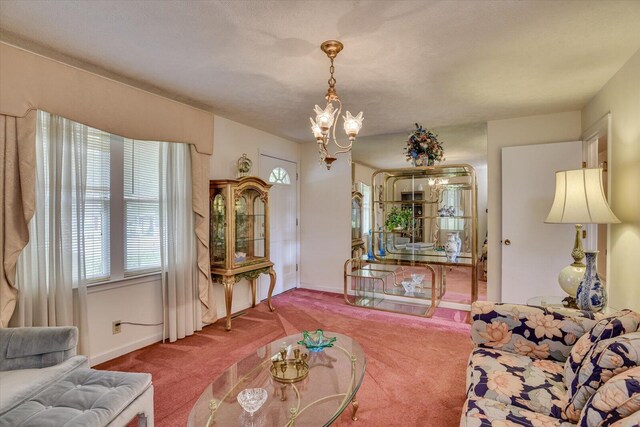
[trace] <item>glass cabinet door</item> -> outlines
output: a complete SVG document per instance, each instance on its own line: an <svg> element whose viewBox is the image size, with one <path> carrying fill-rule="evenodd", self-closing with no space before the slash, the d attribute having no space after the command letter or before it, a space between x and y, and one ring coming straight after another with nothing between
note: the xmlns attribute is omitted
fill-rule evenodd
<svg viewBox="0 0 640 427"><path fill-rule="evenodd" d="M236 265L264 258L265 256L265 203L260 197L260 192L251 188L243 190L235 205L235 245L234 262Z"/></svg>
<svg viewBox="0 0 640 427"><path fill-rule="evenodd" d="M210 235L210 258L212 263L215 264L224 265L226 258L226 242L225 235L226 221L225 200L223 194L217 194L211 202Z"/></svg>

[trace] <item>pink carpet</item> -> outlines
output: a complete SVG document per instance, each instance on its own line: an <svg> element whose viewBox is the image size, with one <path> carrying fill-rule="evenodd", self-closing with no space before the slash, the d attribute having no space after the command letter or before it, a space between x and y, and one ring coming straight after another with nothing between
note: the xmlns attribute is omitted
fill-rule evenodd
<svg viewBox="0 0 640 427"><path fill-rule="evenodd" d="M171 344L155 344L100 365L98 369L152 373L155 390L155 418L157 426L184 426L191 408L207 384L231 365L259 347L278 338L305 330L323 329L349 335L358 341L366 353L367 361L365 376L358 394L359 408L359 421L352 422L347 409L334 425L362 427L381 426L458 426L465 393L465 368L472 346L469 337L469 325L448 320L466 321L466 313L440 309L432 319L388 313L367 309L347 306L340 295L299 289L275 297L273 302L277 312L269 313L264 303L248 311L247 315L234 319L232 332L225 332L223 320L204 328L201 332Z"/></svg>

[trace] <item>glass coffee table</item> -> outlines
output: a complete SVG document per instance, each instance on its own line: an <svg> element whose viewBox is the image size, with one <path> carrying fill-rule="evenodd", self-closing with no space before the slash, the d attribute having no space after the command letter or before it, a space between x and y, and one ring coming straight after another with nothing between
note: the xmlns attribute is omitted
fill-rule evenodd
<svg viewBox="0 0 640 427"><path fill-rule="evenodd" d="M314 352L296 343L304 338L302 333L279 339L262 347L229 368L207 386L189 414L188 425L193 427L270 426L292 427L297 426L329 426L350 404L352 408L352 419L357 420L356 414L358 407L356 396L365 372L365 353L356 340L341 334L324 331L324 337L336 337L333 346ZM261 388L267 391L267 401L252 415L245 411L238 402L237 396L243 389ZM280 371L282 354L286 354L286 360L292 363L284 373ZM282 376L305 378L294 382L282 381ZM272 376L274 368L280 381ZM293 366L294 359L300 362ZM302 369L302 359L306 366Z"/></svg>

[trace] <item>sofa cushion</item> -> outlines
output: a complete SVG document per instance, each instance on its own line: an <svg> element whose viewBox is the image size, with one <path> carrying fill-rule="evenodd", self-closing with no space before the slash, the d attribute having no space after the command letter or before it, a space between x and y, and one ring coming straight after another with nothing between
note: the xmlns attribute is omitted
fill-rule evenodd
<svg viewBox="0 0 640 427"><path fill-rule="evenodd" d="M577 422L581 412L588 400L605 383L614 376L627 370L640 365L640 331L605 340L599 342L584 360L568 391L569 396L565 413L565 419Z"/></svg>
<svg viewBox="0 0 640 427"><path fill-rule="evenodd" d="M621 425L636 426L640 425L640 367L635 367L615 376L605 383L589 400L583 410L579 422L580 426L586 427L606 425Z"/></svg>
<svg viewBox="0 0 640 427"><path fill-rule="evenodd" d="M605 339L614 338L624 334L635 332L640 329L640 314L629 310L622 310L622 311L612 314L598 321L588 333L580 337L571 350L569 357L566 362L564 370L565 386L569 389L581 367L582 363L598 342Z"/></svg>
<svg viewBox="0 0 640 427"><path fill-rule="evenodd" d="M562 374L563 370L562 363L550 360L540 360L499 350L476 348L472 353L469 364L468 393L470 397L486 398L532 411L544 415L560 418L566 403L566 390L564 386Z"/></svg>
<svg viewBox="0 0 640 427"><path fill-rule="evenodd" d="M0 371L20 369L43 368L58 364L76 354L76 347L78 335L77 327L22 327L18 328L0 328Z"/></svg>
<svg viewBox="0 0 640 427"><path fill-rule="evenodd" d="M475 345L482 347L504 350L540 359L551 359L564 362L567 358L577 338L588 332L602 315L596 313L584 311L548 308L478 301L473 303L472 308L473 322L471 328L471 336Z"/></svg>
<svg viewBox="0 0 640 427"><path fill-rule="evenodd" d="M567 422L531 411L515 406L506 404L489 399L472 397L467 400L463 408L460 427L508 427L512 426L561 427L574 427L575 425Z"/></svg>
<svg viewBox="0 0 640 427"><path fill-rule="evenodd" d="M4 371L0 372L0 416L34 396L47 387L64 377L75 369L87 367L87 358L84 356L74 356L58 365L37 369L27 369Z"/></svg>
<svg viewBox="0 0 640 427"><path fill-rule="evenodd" d="M38 394L15 408L0 418L0 427L19 426L39 426L50 425L70 427L78 426L87 427L106 425L112 420L151 385L151 375L142 373L127 373L107 371L98 371L86 368L81 368L73 371Z"/></svg>

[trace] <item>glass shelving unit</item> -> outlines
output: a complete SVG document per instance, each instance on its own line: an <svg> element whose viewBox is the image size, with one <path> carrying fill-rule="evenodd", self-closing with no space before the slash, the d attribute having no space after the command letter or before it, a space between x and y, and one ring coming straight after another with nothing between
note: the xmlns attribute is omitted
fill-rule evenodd
<svg viewBox="0 0 640 427"><path fill-rule="evenodd" d="M478 257L477 240L477 188L475 171L471 165L462 164L458 165L429 166L378 170L372 175L373 203L371 221L373 232L373 258L369 259L365 256L353 258L345 269L345 297L348 303L379 309L417 314L415 309L404 305L414 303L416 298L430 301L418 301L422 307L435 308L441 300L445 300L447 268L455 266L471 269L470 302L477 300L478 291L477 270ZM421 294L406 295L399 286L382 286L379 277L368 277L363 271L363 267L384 265L396 273L402 269L428 267L435 273L434 285ZM408 224L394 228L393 223L386 221L393 209L397 211L410 211ZM450 250L448 255L445 247L449 239L456 240L458 249L455 255ZM359 294L373 287L375 297L358 298Z"/></svg>

